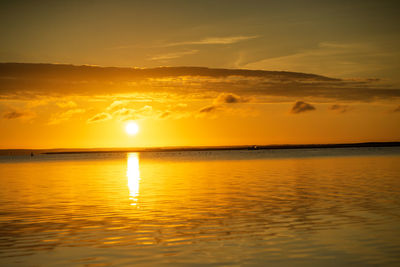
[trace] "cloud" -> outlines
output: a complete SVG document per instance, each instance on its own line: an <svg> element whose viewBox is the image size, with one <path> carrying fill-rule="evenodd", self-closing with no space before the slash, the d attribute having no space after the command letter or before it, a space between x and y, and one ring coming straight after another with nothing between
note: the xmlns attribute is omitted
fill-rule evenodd
<svg viewBox="0 0 400 267"><path fill-rule="evenodd" d="M163 61L173 59L179 58L188 55L192 55L198 53L198 50L187 50L189 51L185 51L169 53L164 54L156 55L150 58L150 60L159 60Z"/></svg>
<svg viewBox="0 0 400 267"><path fill-rule="evenodd" d="M383 69L388 68L382 62L396 61L395 58L399 59L399 53L386 51L370 43L346 43L320 42L317 46L311 49L296 52L288 55L277 57L266 58L240 66L247 69L268 69L281 70L298 71L310 73L318 73L331 76L348 77L358 77L368 75L375 75Z"/></svg>
<svg viewBox="0 0 400 267"><path fill-rule="evenodd" d="M231 95L240 95L241 99L251 99L255 102L267 99L282 99L282 102L293 101L300 98L329 102L348 101L359 101L368 102L380 100L391 100L400 98L400 89L375 79L353 79L343 80L313 74L279 71L246 70L234 69L215 69L200 67L164 67L149 69L117 68L47 64L0 63L0 100L15 100L34 101L45 98L58 98L68 96L102 97L113 98L117 97L132 98L140 96L142 101L151 101L156 98L160 101L171 101L171 97L178 99L196 98L201 99L210 98L223 93L228 87ZM127 106L121 102L117 103L109 109L119 109ZM235 96L229 98L234 101Z"/></svg>
<svg viewBox="0 0 400 267"><path fill-rule="evenodd" d="M159 116L159 118L164 119L165 119L171 116L171 111L167 111L169 110L162 112Z"/></svg>
<svg viewBox="0 0 400 267"><path fill-rule="evenodd" d="M2 114L2 118L5 119L9 120L18 119L29 119L35 116L35 114L29 111L25 111L9 110L11 111L7 111Z"/></svg>
<svg viewBox="0 0 400 267"><path fill-rule="evenodd" d="M315 107L310 104L306 103L302 101L297 101L293 106L291 110L291 113L296 114L304 112L311 111L315 110Z"/></svg>
<svg viewBox="0 0 400 267"><path fill-rule="evenodd" d="M153 114L153 110L152 106L147 105L137 110L128 108L122 108L118 110L114 111L112 115L122 121L135 120L141 119L147 117L151 117Z"/></svg>
<svg viewBox="0 0 400 267"><path fill-rule="evenodd" d="M220 37L208 37L200 40L194 41L187 41L171 43L164 45L167 47L173 46L194 45L212 45L231 44L236 43L242 41L258 38L260 36L253 35L255 36L240 36Z"/></svg>
<svg viewBox="0 0 400 267"><path fill-rule="evenodd" d="M247 102L248 100L241 97L235 94L231 93L220 93L216 99L215 98L215 103L223 104L223 103L227 104L240 103Z"/></svg>
<svg viewBox="0 0 400 267"><path fill-rule="evenodd" d="M87 120L87 123L93 123L105 121L112 119L112 116L108 113L103 112L98 114L97 114Z"/></svg>
<svg viewBox="0 0 400 267"><path fill-rule="evenodd" d="M83 109L71 109L69 110L64 112L53 114L50 118L48 124L51 125L60 124L60 123L68 120L73 116L77 114L81 114L85 112L87 112Z"/></svg>
<svg viewBox="0 0 400 267"><path fill-rule="evenodd" d="M136 112L136 110L132 109L123 108L118 110L117 110L113 112L113 116L118 118L122 121L131 120L135 120L139 118Z"/></svg>
<svg viewBox="0 0 400 267"><path fill-rule="evenodd" d="M58 106L62 108L73 108L77 107L77 104L73 101L64 101L56 103L57 105Z"/></svg>
<svg viewBox="0 0 400 267"><path fill-rule="evenodd" d="M209 113L214 112L220 107L216 105L212 105L204 107L199 110L199 113Z"/></svg>
<svg viewBox="0 0 400 267"><path fill-rule="evenodd" d="M173 47L177 46L198 45L222 45L238 43L238 42L259 38L260 36L258 35L243 35L239 36L235 36L215 37L207 37L199 40L189 41L173 42L160 45L159 47ZM109 49L130 49L136 47L135 45L123 45L119 46L112 47ZM197 54L197 50L192 50L196 51Z"/></svg>
<svg viewBox="0 0 400 267"><path fill-rule="evenodd" d="M232 109L227 108L226 104L231 104L243 102L246 102L246 100L235 94L229 93L221 93L214 99L213 104L202 108L199 110L197 115L203 116L207 114L214 113L219 110L220 111L228 111L232 113Z"/></svg>
<svg viewBox="0 0 400 267"><path fill-rule="evenodd" d="M181 108L186 108L188 105L184 103L178 103L176 106L176 107Z"/></svg>
<svg viewBox="0 0 400 267"><path fill-rule="evenodd" d="M195 112L196 113L185 111L180 111L166 110L164 111L160 111L154 112L154 113L153 117L157 119L180 119L187 118L192 116L196 116L199 115Z"/></svg>
<svg viewBox="0 0 400 267"><path fill-rule="evenodd" d="M350 109L348 105L334 104L329 107L330 110L335 111L339 113L344 113L348 111Z"/></svg>
<svg viewBox="0 0 400 267"><path fill-rule="evenodd" d="M8 111L10 112L6 112L3 114L3 118L8 119L14 119L22 117L25 114L20 112L14 111Z"/></svg>
<svg viewBox="0 0 400 267"><path fill-rule="evenodd" d="M247 107L245 108L241 106L237 106L233 107L232 105L222 104L214 104L203 107L196 113L192 113L191 115L198 118L206 116L210 116L215 119L217 115L225 114L225 115L237 117L242 117L247 118L251 116L257 116L258 112L252 108L251 107Z"/></svg>
<svg viewBox="0 0 400 267"><path fill-rule="evenodd" d="M129 102L130 101L121 100L117 100L115 101L107 107L107 111L113 111L117 109L119 109L127 106Z"/></svg>
<svg viewBox="0 0 400 267"><path fill-rule="evenodd" d="M158 119L181 119L190 117L197 114L197 110L194 114L192 111L187 111L188 105L189 104L182 103L178 103L176 104L170 104L166 105L165 110L162 110L154 112L154 114L158 114Z"/></svg>

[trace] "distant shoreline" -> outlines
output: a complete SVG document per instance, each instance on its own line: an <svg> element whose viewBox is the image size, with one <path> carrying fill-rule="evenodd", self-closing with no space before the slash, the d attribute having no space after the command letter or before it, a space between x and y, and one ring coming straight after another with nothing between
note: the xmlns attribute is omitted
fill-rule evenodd
<svg viewBox="0 0 400 267"><path fill-rule="evenodd" d="M400 142L364 142L360 143L349 143L327 144L307 144L285 145L254 145L232 146L212 146L208 147L204 146L198 147L167 147L145 148L109 148L87 149L0 149L0 155L28 155L32 153L35 154L73 154L96 153L116 153L139 152L173 152L196 151L210 151L233 150L265 150L288 149L308 149L339 148L351 148L374 147L400 147Z"/></svg>

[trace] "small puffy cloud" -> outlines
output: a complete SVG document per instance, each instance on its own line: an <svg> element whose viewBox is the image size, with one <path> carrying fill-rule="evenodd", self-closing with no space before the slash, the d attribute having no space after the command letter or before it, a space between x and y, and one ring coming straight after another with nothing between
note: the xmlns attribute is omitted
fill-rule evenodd
<svg viewBox="0 0 400 267"><path fill-rule="evenodd" d="M291 110L292 115L293 114L296 114L304 112L311 111L315 110L315 107L310 104L306 103L302 101L297 101L293 106Z"/></svg>
<svg viewBox="0 0 400 267"><path fill-rule="evenodd" d="M212 105L207 106L200 109L198 113L201 115L210 114L208 113L213 113L219 110L222 111L232 111L232 109L228 108L226 104L231 104L247 102L247 99L245 99L235 94L231 93L220 93L214 100Z"/></svg>
<svg viewBox="0 0 400 267"><path fill-rule="evenodd" d="M330 107L329 109L336 112L340 113L344 113L348 111L349 110L349 106L347 105L335 104L331 106Z"/></svg>
<svg viewBox="0 0 400 267"><path fill-rule="evenodd" d="M112 116L110 114L103 112L98 114L97 114L87 120L87 123L93 123L105 121L112 119Z"/></svg>
<svg viewBox="0 0 400 267"><path fill-rule="evenodd" d="M5 119L9 120L16 119L28 119L34 117L34 113L33 113L29 111L25 111L9 110L11 111L7 111L2 114L2 118Z"/></svg>
<svg viewBox="0 0 400 267"><path fill-rule="evenodd" d="M220 93L216 99L215 98L215 103L223 104L224 103L230 104L235 103L240 103L247 102L247 99L245 99L235 94L231 93Z"/></svg>
<svg viewBox="0 0 400 267"><path fill-rule="evenodd" d="M68 120L73 116L77 114L81 114L85 112L87 112L83 109L70 109L70 110L63 112L54 114L51 116L49 121L48 124L51 125L59 124L60 123Z"/></svg>

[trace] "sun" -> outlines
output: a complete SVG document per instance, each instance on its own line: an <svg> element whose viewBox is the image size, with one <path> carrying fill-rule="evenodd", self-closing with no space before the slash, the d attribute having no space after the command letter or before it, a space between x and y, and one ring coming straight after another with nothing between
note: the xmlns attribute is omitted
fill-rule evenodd
<svg viewBox="0 0 400 267"><path fill-rule="evenodd" d="M125 129L126 133L130 135L134 135L138 133L139 131L139 127L137 123L133 122L129 122L128 124L127 122Z"/></svg>

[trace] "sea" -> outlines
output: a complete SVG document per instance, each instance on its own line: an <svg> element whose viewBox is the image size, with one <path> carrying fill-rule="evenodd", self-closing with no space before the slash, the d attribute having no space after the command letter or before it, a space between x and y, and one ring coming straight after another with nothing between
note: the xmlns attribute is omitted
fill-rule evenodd
<svg viewBox="0 0 400 267"><path fill-rule="evenodd" d="M52 154L0 156L0 266L275 266L400 266L400 147L331 148L217 151L194 151Z"/></svg>

